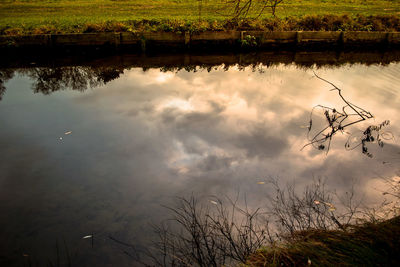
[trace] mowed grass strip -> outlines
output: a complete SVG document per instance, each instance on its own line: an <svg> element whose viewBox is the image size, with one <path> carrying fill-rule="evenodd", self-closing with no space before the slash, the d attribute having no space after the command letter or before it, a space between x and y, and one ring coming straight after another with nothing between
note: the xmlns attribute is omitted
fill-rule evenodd
<svg viewBox="0 0 400 267"><path fill-rule="evenodd" d="M32 33L51 32L84 32L88 24L122 23L128 26L133 21L149 20L154 21L178 21L182 22L214 21L220 23L229 19L229 12L226 7L226 0L102 0L0 0L0 33L4 34L5 29L16 29L9 32L22 33ZM363 15L400 15L400 0L285 0L282 4L278 6L277 13L278 18L297 17L308 15L324 15L329 14L354 16L358 14ZM258 19L273 18L267 9ZM249 18L257 16L256 11L250 14Z"/></svg>

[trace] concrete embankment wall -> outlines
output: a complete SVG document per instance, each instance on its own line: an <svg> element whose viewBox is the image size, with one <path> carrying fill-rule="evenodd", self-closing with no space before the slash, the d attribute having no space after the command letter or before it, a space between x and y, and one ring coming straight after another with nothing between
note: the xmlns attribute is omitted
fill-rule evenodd
<svg viewBox="0 0 400 267"><path fill-rule="evenodd" d="M3 58L0 61L0 68L18 68L49 67L84 66L96 68L98 67L111 66L122 69L129 68L141 68L145 69L154 68L169 68L176 69L195 67L201 66L205 68L224 65L225 67L237 65L244 66L254 66L260 64L269 66L276 64L295 64L299 66L309 67L314 65L321 66L339 66L343 64L388 64L392 62L400 62L400 50L384 50L380 51L360 51L356 50L344 51L338 51L334 50L328 51L260 51L249 53L232 52L222 53L161 53L145 55L138 53L129 54L124 53L111 56L102 56L66 55L62 53L55 55L51 54L20 57Z"/></svg>
<svg viewBox="0 0 400 267"><path fill-rule="evenodd" d="M0 52L8 49L39 48L52 48L57 49L87 47L105 47L114 49L127 48L134 52L143 52L149 50L163 50L168 51L171 49L175 50L186 49L191 50L212 48L223 49L266 49L286 47L300 48L315 47L322 47L326 48L337 47L376 47L380 46L389 47L400 47L400 32L313 32L309 31L277 32L255 31L223 31L219 32L180 33L164 32L157 32L133 33L129 32L115 33L56 34L13 36L0 36Z"/></svg>

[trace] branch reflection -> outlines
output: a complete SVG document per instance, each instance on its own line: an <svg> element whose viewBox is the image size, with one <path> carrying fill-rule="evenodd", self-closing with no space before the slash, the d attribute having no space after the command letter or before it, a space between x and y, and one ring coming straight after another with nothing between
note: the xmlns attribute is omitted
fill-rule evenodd
<svg viewBox="0 0 400 267"><path fill-rule="evenodd" d="M14 77L14 70L12 69L0 69L0 101L1 101L4 94L6 90L5 84L6 82Z"/></svg>

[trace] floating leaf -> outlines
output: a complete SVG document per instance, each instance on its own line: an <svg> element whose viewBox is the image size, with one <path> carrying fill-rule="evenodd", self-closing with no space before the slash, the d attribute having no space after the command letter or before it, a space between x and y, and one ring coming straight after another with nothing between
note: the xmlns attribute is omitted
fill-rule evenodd
<svg viewBox="0 0 400 267"><path fill-rule="evenodd" d="M260 182L257 182L257 184L261 185L266 183L262 181L258 181Z"/></svg>
<svg viewBox="0 0 400 267"><path fill-rule="evenodd" d="M65 132L65 135L68 135L72 133L72 131L69 131Z"/></svg>

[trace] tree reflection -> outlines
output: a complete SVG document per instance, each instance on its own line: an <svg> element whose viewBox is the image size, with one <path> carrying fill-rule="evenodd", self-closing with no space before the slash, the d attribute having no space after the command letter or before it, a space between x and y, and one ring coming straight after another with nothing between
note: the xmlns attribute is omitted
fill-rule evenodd
<svg viewBox="0 0 400 267"><path fill-rule="evenodd" d="M13 78L14 74L14 70L12 69L0 69L0 101L2 100L2 96L3 96L6 90L6 88L4 84L9 80Z"/></svg>
<svg viewBox="0 0 400 267"><path fill-rule="evenodd" d="M35 93L49 94L56 91L70 89L80 91L84 91L89 88L92 88L104 85L107 83L120 77L124 70L123 68L107 67L75 66L70 66L66 67L45 67L21 69L0 69L0 101L6 90L5 82L13 78L16 72L27 76L33 80L32 89Z"/></svg>
<svg viewBox="0 0 400 267"><path fill-rule="evenodd" d="M384 65L400 60L400 52L394 51L381 53L371 52L335 52L317 51L313 52L273 51L265 51L256 53L242 54L178 54L153 57L133 54L112 57L91 59L82 62L82 58L58 58L34 57L1 62L5 69L0 69L0 100L6 89L4 83L13 77L14 73L20 73L26 75L34 80L33 87L34 92L49 94L55 91L69 89L81 91L103 85L119 77L126 68L139 67L144 71L156 68L163 72L178 72L182 70L189 72L195 72L202 70L209 72L220 69L227 70L233 67L239 70L250 69L255 72L264 73L267 67L296 64L297 67L306 69L324 66L336 67L346 64L362 63L367 65L376 64ZM32 62L36 64L37 68L32 68ZM10 68L16 65L18 68Z"/></svg>
<svg viewBox="0 0 400 267"><path fill-rule="evenodd" d="M39 68L35 68L24 71L24 73L31 78L34 82L32 86L33 91L36 93L40 92L44 94L49 94L56 91L68 89L83 91L89 88L98 87L118 78L123 71L123 69L118 69L110 67L102 67L98 68L77 66L78 67Z"/></svg>

